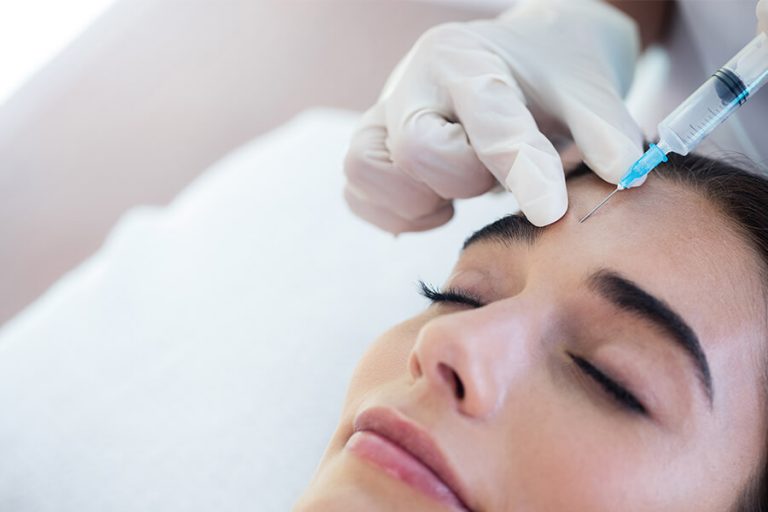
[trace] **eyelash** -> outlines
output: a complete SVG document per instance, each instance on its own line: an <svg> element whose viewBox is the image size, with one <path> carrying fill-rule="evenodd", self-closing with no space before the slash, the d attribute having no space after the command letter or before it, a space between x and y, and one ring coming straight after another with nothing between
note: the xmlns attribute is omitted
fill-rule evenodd
<svg viewBox="0 0 768 512"><path fill-rule="evenodd" d="M644 405L629 391L624 387L612 379L588 361L569 352L568 355L582 372L593 380L623 408L630 412L642 415L647 416L648 412Z"/></svg>
<svg viewBox="0 0 768 512"><path fill-rule="evenodd" d="M620 406L629 412L646 416L648 412L644 405L630 392L624 387L612 379L588 361L571 353L567 354L579 369L583 373L594 381ZM420 280L419 285L421 294L433 303L455 303L478 308L486 305L479 298L464 291L453 289L441 290Z"/></svg>
<svg viewBox="0 0 768 512"><path fill-rule="evenodd" d="M450 288L446 290L441 290L420 280L418 281L420 289L420 294L422 295L433 303L439 303L443 302L461 304L477 308L482 307L485 305L481 299L464 291Z"/></svg>

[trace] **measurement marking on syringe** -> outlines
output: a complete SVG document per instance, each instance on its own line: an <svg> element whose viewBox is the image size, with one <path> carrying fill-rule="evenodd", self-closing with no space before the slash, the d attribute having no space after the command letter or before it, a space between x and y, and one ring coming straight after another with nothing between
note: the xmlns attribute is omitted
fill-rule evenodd
<svg viewBox="0 0 768 512"><path fill-rule="evenodd" d="M658 147L664 148L666 153L673 152L685 154L695 149L697 145L722 123L755 92L768 82L768 34L760 34L710 77L658 124L659 138ZM635 176L628 172L626 177Z"/></svg>
<svg viewBox="0 0 768 512"><path fill-rule="evenodd" d="M689 139L693 139L700 136L712 126L716 123L718 119L721 115L722 111L714 111L711 107L707 107L707 111L708 111L710 115L701 120L701 121L697 126L692 123L689 124L690 131L688 134Z"/></svg>

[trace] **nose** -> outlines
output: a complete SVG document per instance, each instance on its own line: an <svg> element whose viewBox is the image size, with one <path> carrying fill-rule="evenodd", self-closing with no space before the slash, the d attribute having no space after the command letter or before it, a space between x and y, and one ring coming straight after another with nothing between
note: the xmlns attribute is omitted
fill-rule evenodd
<svg viewBox="0 0 768 512"><path fill-rule="evenodd" d="M427 322L420 331L408 361L408 371L415 380L423 379L436 392L450 398L462 414L477 418L489 417L496 413L505 401L509 387L515 379L519 379L528 366L532 333L530 320L491 304L479 309L443 315Z"/></svg>

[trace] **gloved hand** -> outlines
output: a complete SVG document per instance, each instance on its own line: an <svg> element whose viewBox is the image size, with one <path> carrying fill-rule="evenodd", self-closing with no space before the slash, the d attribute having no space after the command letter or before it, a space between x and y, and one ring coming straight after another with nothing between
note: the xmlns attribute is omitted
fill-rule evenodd
<svg viewBox="0 0 768 512"><path fill-rule="evenodd" d="M760 30L768 34L768 0L760 0L757 6L756 11L757 16Z"/></svg>
<svg viewBox="0 0 768 512"><path fill-rule="evenodd" d="M602 178L615 184L642 152L642 133L621 100L631 82L639 45L638 31L632 19L602 2L590 0L536 0L524 2L494 20L445 24L427 31L393 71L377 103L365 113L351 143L345 163L347 201L354 213L392 233L426 230L447 222L453 215L452 199L477 196L494 187L497 179L514 195L527 219L539 226L557 221L568 207L562 162L554 146L540 130L545 124L573 137L587 164ZM545 130L551 136L556 130Z"/></svg>

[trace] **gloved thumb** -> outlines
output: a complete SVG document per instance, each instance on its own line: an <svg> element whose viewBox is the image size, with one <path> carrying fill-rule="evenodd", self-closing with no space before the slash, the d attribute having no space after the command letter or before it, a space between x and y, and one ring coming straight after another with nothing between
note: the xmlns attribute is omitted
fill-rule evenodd
<svg viewBox="0 0 768 512"><path fill-rule="evenodd" d="M761 0L758 4L756 9L756 13L760 30L768 34L768 0Z"/></svg>
<svg viewBox="0 0 768 512"><path fill-rule="evenodd" d="M591 96L585 96L583 100L577 96L564 98L564 119L570 130L576 145L582 153L584 161L598 176L610 183L617 184L630 167L643 153L643 139L642 132L620 97L614 91L594 91Z"/></svg>
<svg viewBox="0 0 768 512"><path fill-rule="evenodd" d="M487 72L473 78L454 81L450 88L455 109L480 160L486 167L514 196L521 210L532 224L545 227L562 217L567 209L568 199L562 163L557 151L552 144L540 131L532 115L525 104L521 90L512 77L505 76L503 68L494 66L493 59L489 59Z"/></svg>

